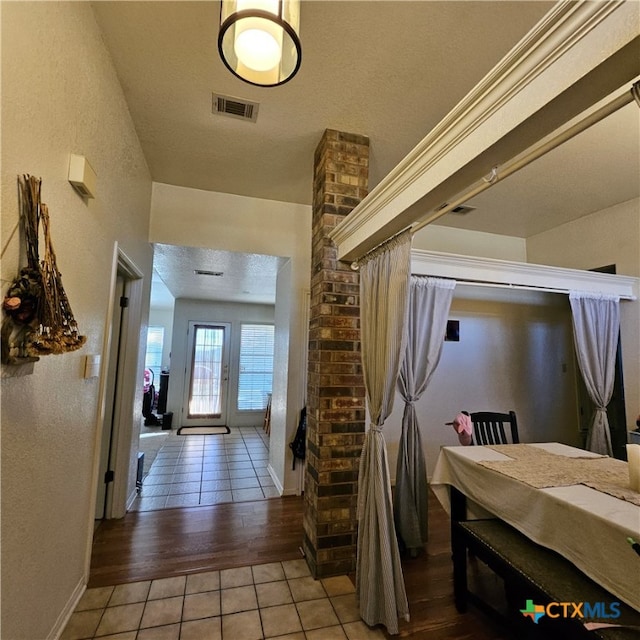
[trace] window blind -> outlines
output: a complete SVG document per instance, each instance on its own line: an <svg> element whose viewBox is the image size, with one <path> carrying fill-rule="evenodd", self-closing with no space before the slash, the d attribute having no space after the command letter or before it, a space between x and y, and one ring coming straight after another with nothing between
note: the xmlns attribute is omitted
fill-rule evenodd
<svg viewBox="0 0 640 640"><path fill-rule="evenodd" d="M268 396L272 392L274 340L274 325L241 324L241 336L237 409L242 411L266 410Z"/></svg>

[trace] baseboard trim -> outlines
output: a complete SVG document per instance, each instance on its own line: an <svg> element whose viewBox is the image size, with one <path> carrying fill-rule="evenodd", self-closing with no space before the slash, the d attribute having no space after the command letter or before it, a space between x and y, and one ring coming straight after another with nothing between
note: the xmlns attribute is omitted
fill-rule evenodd
<svg viewBox="0 0 640 640"><path fill-rule="evenodd" d="M65 606L59 615L52 629L45 640L59 640L67 625L71 616L75 610L78 603L86 591L86 584L87 582L85 576L82 577L74 589L70 597Z"/></svg>
<svg viewBox="0 0 640 640"><path fill-rule="evenodd" d="M138 496L138 491L134 490L130 495L127 501L126 506L125 508L127 512L130 510L133 505L134 502Z"/></svg>
<svg viewBox="0 0 640 640"><path fill-rule="evenodd" d="M285 495L283 486L280 481L271 464L268 464L267 469L270 475L271 479L272 479L277 490L280 495L281 496Z"/></svg>

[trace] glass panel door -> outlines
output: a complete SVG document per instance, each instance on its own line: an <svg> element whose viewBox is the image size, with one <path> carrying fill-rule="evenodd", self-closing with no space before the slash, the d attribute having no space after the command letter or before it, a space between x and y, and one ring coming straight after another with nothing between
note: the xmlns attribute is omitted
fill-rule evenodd
<svg viewBox="0 0 640 640"><path fill-rule="evenodd" d="M216 324L190 323L189 334L188 383L186 388L184 425L220 425L226 423L226 408L228 377L228 352L227 343L229 331L229 324Z"/></svg>

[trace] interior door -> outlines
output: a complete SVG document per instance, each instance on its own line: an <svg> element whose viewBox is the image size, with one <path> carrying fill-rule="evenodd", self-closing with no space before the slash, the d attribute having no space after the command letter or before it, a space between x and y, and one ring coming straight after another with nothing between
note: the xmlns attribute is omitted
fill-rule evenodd
<svg viewBox="0 0 640 640"><path fill-rule="evenodd" d="M95 516L96 520L112 518L113 487L116 458L116 443L119 430L119 411L122 401L123 386L122 369L127 348L127 331L129 320L129 300L131 280L119 263L116 277L110 336L110 347L106 377L106 397L110 399L105 404L105 411L101 441L99 471Z"/></svg>
<svg viewBox="0 0 640 640"><path fill-rule="evenodd" d="M186 426L225 425L227 417L228 383L229 375L229 347L230 325L225 323L201 323L191 322L189 326L187 368L182 424Z"/></svg>

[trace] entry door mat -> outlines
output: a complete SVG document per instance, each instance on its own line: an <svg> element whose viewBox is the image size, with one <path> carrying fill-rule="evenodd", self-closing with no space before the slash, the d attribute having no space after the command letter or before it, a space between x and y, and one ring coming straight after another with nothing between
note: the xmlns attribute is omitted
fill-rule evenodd
<svg viewBox="0 0 640 640"><path fill-rule="evenodd" d="M192 427L182 427L177 430L177 435L187 436L190 435L218 435L229 434L230 430L228 426L196 426Z"/></svg>

